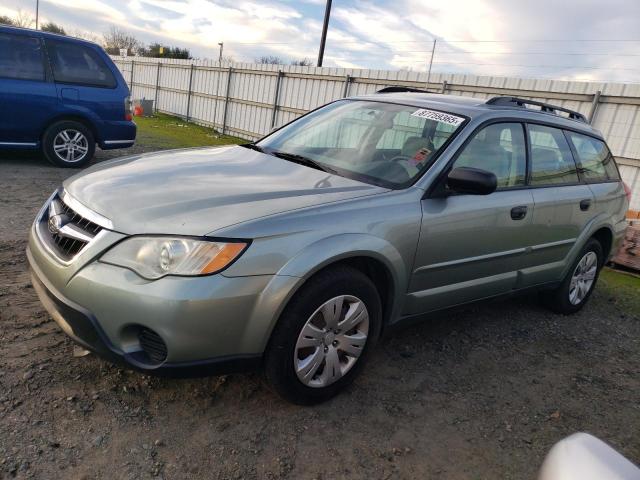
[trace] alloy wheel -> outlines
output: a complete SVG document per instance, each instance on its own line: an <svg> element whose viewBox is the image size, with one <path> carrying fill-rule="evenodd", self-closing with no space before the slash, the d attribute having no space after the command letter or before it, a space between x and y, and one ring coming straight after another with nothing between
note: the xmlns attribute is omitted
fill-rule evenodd
<svg viewBox="0 0 640 480"><path fill-rule="evenodd" d="M69 163L75 163L84 159L89 150L89 145L86 136L77 130L71 129L66 129L59 132L56 136L53 143L53 149L57 157L64 162Z"/></svg>

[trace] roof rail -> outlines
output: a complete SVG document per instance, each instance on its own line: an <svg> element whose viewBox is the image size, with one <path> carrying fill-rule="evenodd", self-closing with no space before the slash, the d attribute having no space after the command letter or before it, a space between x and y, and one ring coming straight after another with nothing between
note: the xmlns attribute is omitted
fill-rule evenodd
<svg viewBox="0 0 640 480"><path fill-rule="evenodd" d="M375 93L399 93L404 92L425 93L433 93L426 90L419 89L410 87L400 86L391 86L380 89Z"/></svg>
<svg viewBox="0 0 640 480"><path fill-rule="evenodd" d="M486 104L491 105L508 106L524 108L527 108L527 105L532 105L540 107L540 112L550 113L558 115L558 112L563 112L568 114L568 118L586 123L588 122L585 116L579 112L562 107L549 104L542 102L515 97L503 96L497 96L486 101Z"/></svg>

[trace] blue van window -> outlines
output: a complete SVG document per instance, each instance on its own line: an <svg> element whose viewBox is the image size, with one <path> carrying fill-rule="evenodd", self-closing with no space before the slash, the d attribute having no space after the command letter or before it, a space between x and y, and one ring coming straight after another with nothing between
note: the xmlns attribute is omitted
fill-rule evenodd
<svg viewBox="0 0 640 480"><path fill-rule="evenodd" d="M40 42L37 38L25 36L0 33L0 77L27 80L45 81L45 73Z"/></svg>
<svg viewBox="0 0 640 480"><path fill-rule="evenodd" d="M46 42L53 71L55 82L78 84L91 86L106 87L112 88L116 86L116 82L112 73L98 53L89 47L75 43L47 39Z"/></svg>

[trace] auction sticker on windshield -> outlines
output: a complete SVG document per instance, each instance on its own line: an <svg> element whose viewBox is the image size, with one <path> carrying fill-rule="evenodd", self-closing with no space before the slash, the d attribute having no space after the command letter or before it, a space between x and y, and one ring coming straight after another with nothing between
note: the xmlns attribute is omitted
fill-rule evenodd
<svg viewBox="0 0 640 480"><path fill-rule="evenodd" d="M411 115L418 117L443 123L454 126L459 126L465 119L454 115L427 109L418 109Z"/></svg>

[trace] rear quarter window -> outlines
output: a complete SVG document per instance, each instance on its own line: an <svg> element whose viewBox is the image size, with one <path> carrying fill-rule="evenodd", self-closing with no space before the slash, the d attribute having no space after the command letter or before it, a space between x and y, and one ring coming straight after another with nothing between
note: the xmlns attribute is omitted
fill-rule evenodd
<svg viewBox="0 0 640 480"><path fill-rule="evenodd" d="M45 81L45 73L40 41L37 38L19 35L0 33L0 77L25 80Z"/></svg>
<svg viewBox="0 0 640 480"><path fill-rule="evenodd" d="M109 88L114 88L116 85L116 80L111 71L104 61L96 51L90 47L84 45L63 41L51 40L47 40L46 43L55 81L62 83L67 83Z"/></svg>
<svg viewBox="0 0 640 480"><path fill-rule="evenodd" d="M595 138L573 132L567 132L577 156L577 161L584 179L592 182L597 181L620 180L620 176L615 163L613 156L604 142Z"/></svg>

